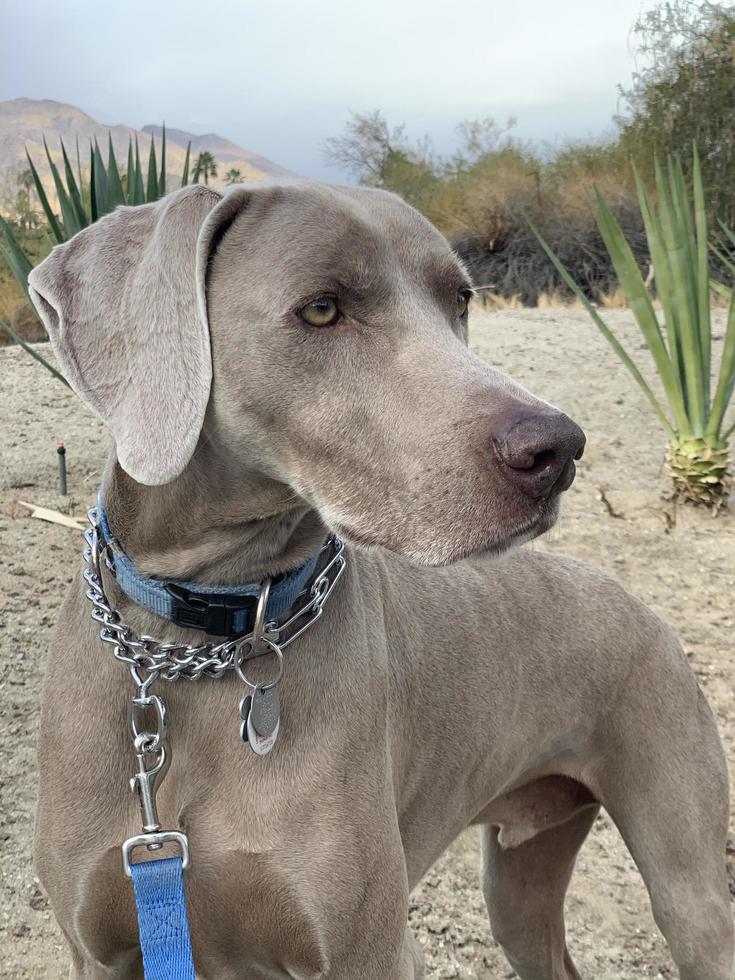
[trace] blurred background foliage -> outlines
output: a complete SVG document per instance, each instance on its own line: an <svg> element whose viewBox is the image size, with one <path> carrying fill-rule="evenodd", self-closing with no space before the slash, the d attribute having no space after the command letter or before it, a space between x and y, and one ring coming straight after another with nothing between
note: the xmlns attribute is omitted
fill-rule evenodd
<svg viewBox="0 0 735 980"><path fill-rule="evenodd" d="M412 145L402 126L391 127L380 111L354 115L342 134L326 142L326 158L349 168L360 184L393 190L422 212L446 234L469 268L480 291L499 300L535 305L542 298L571 299L569 287L544 253L524 216L529 216L585 294L591 301L615 303L620 294L615 270L594 218L591 196L594 187L604 196L647 280L651 281L648 248L637 197L631 162L655 195L655 159L677 155L691 179L692 144L698 145L710 227L735 224L735 9L731 3L714 3L707 0L669 0L642 15L633 28L633 42L644 67L634 73L630 89L620 89L621 110L607 139L546 147L533 146L514 138L515 119L499 124L491 118L464 122L457 127L459 150L450 158L437 157L428 138ZM714 276L727 280L728 269L715 257ZM717 245L731 258L733 244L724 235Z"/></svg>

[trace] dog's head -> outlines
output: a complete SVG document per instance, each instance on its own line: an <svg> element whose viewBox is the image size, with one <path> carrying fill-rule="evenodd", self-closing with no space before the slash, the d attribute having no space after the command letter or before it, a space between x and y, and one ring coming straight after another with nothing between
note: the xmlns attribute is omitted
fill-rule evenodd
<svg viewBox="0 0 735 980"><path fill-rule="evenodd" d="M230 471L259 474L290 489L318 511L327 525L355 544L381 545L420 563L443 564L477 551L498 551L546 530L557 518L559 494L570 485L585 437L570 420L467 351L468 276L442 236L421 216L390 193L296 181L237 189L224 196L201 187L186 188L153 205L119 209L56 249L30 276L31 291L71 385L113 430L120 465L140 484L173 482L186 470L201 439L215 444Z"/></svg>

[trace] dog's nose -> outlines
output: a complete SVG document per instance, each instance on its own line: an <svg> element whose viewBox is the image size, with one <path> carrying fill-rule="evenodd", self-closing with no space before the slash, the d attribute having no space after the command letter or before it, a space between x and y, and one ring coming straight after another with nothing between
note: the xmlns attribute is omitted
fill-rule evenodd
<svg viewBox="0 0 735 980"><path fill-rule="evenodd" d="M512 421L509 426L494 436L493 445L501 470L508 481L527 496L534 498L542 498L568 489L576 475L574 461L582 457L586 439L580 427L561 412L550 411L525 415Z"/></svg>

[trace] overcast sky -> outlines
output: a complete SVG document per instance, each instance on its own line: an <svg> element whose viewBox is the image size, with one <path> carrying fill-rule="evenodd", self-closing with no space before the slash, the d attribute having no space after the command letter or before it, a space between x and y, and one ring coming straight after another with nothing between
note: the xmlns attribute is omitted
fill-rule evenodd
<svg viewBox="0 0 735 980"><path fill-rule="evenodd" d="M336 179L342 176L323 162L323 139L341 132L350 112L382 108L392 126L404 122L412 139L429 133L440 152L453 149L453 127L464 118L517 116L517 135L541 141L600 135L611 128L611 117L618 108L618 83L628 84L633 68L630 29L641 10L651 6L651 0L319 0L175 0L124 0L118 4L92 0L2 0L0 16L0 98L50 98L78 106L102 122L137 126L159 121L198 133L213 131L303 174Z"/></svg>

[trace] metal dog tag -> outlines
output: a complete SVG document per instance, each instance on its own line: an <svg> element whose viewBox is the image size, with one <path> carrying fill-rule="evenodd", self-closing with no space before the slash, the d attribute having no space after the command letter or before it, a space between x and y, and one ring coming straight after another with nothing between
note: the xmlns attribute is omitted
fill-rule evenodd
<svg viewBox="0 0 735 980"><path fill-rule="evenodd" d="M246 693L240 701L239 712L241 720L240 731L240 736L243 742L248 742L247 721L249 715L252 702L252 698L251 694Z"/></svg>
<svg viewBox="0 0 735 980"><path fill-rule="evenodd" d="M264 687L258 684L253 691L249 718L256 733L262 738L270 737L279 726L280 714L279 696L277 686Z"/></svg>
<svg viewBox="0 0 735 980"><path fill-rule="evenodd" d="M280 710L277 686L266 687L257 683L250 694L244 696L241 702L240 713L242 719L241 736L258 755L265 755L270 751L275 743L280 727Z"/></svg>

